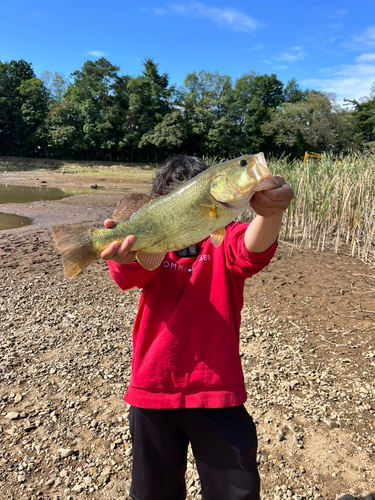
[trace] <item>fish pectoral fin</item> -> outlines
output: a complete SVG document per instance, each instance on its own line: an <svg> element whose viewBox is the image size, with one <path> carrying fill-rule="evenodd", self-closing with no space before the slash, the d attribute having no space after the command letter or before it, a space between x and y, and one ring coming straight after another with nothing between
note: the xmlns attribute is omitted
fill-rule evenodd
<svg viewBox="0 0 375 500"><path fill-rule="evenodd" d="M219 247L223 241L225 236L225 232L226 232L225 228L221 228L210 234L210 240L212 244L216 247Z"/></svg>
<svg viewBox="0 0 375 500"><path fill-rule="evenodd" d="M217 209L215 205L203 204L200 205L207 208L208 208L208 216L211 217L217 217Z"/></svg>
<svg viewBox="0 0 375 500"><path fill-rule="evenodd" d="M159 267L165 256L165 253L155 254L157 253L147 253L142 251L138 251L136 254L136 258L140 265L143 267L147 270L153 270Z"/></svg>
<svg viewBox="0 0 375 500"><path fill-rule="evenodd" d="M128 193L119 201L114 212L113 217L115 221L121 222L130 218L132 214L138 210L144 205L154 199L155 197L149 194L145 193Z"/></svg>

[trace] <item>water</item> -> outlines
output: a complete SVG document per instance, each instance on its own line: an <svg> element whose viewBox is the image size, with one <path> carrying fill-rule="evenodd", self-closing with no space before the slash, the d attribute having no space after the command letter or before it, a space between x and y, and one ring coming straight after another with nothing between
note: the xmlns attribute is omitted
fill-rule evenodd
<svg viewBox="0 0 375 500"><path fill-rule="evenodd" d="M35 187L11 185L0 184L0 204L13 203L25 203L37 201L57 200L72 195L64 189L44 187ZM0 212L0 230L16 228L32 224L32 220L26 217L10 214Z"/></svg>

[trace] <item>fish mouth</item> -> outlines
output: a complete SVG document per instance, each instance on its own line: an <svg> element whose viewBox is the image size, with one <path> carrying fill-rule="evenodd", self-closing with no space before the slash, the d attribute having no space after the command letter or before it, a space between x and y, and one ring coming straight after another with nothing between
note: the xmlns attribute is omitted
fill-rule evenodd
<svg viewBox="0 0 375 500"><path fill-rule="evenodd" d="M249 189L242 189L230 179L228 177L227 182L228 186L232 192L233 194L233 200L235 200L239 198L240 197L242 197L248 193Z"/></svg>

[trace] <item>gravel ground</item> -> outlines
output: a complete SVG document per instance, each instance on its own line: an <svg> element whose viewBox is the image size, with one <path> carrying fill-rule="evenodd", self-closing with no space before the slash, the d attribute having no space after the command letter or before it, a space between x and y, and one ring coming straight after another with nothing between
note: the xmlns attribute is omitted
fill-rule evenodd
<svg viewBox="0 0 375 500"><path fill-rule="evenodd" d="M131 332L139 298L139 290L122 292L111 281L104 262L98 261L74 280L63 278L61 261L51 238L51 226L62 221L100 223L112 213L119 194L95 193L47 203L41 202L20 206L6 205L3 210L33 217L36 225L0 232L0 364L0 499L47 499L52 500L99 499L126 500L130 481L132 452L128 420L128 406L121 400L129 379L132 353ZM240 347L248 393L247 407L257 424L259 443L258 461L262 482L262 500L293 499L375 499L375 405L374 401L375 353L375 272L360 261L327 252L300 251L281 243L276 258L266 270L246 283ZM190 452L187 473L188 499L200 499L200 486L193 458Z"/></svg>

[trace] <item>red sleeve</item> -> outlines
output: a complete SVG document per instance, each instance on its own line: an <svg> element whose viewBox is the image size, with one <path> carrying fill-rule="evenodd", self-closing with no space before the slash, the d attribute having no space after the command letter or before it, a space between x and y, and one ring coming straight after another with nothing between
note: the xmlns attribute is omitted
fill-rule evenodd
<svg viewBox="0 0 375 500"><path fill-rule="evenodd" d="M144 288L150 281L157 270L149 271L145 269L137 262L129 264L118 264L113 261L109 260L107 263L111 277L115 282L122 290L126 290L130 289L134 287L140 288Z"/></svg>
<svg viewBox="0 0 375 500"><path fill-rule="evenodd" d="M224 241L224 248L227 267L236 274L244 278L248 278L260 271L269 264L274 255L278 245L277 241L266 250L266 251L259 253L252 252L247 249L244 242L244 235L249 224L245 223L231 223L226 229L226 235Z"/></svg>

